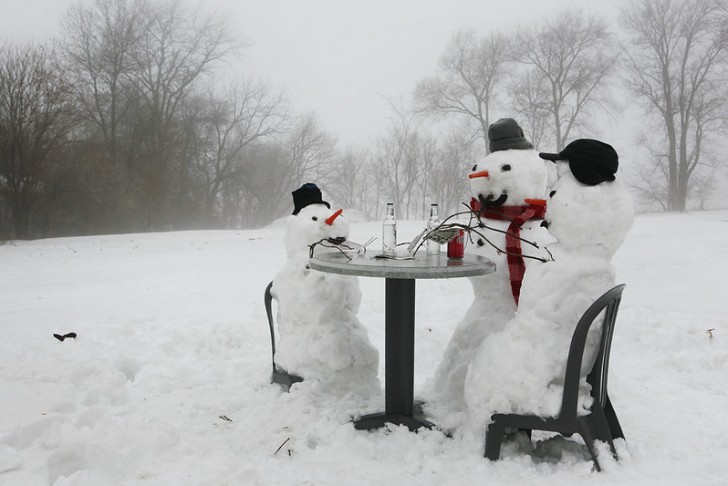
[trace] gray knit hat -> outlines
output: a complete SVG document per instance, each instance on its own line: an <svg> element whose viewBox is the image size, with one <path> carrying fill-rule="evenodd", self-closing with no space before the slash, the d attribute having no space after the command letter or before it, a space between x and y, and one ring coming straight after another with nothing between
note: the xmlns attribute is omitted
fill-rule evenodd
<svg viewBox="0 0 728 486"><path fill-rule="evenodd" d="M533 145L525 138L523 130L513 118L502 118L490 125L488 130L489 146L490 153L502 150L515 149L533 149Z"/></svg>

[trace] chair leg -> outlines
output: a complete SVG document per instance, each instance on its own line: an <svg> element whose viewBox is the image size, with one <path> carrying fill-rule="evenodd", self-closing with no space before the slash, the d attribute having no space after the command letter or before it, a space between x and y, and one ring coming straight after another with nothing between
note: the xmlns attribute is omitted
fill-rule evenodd
<svg viewBox="0 0 728 486"><path fill-rule="evenodd" d="M291 388L293 384L304 381L302 380L304 379L296 375L290 374L284 371L275 368L271 376L271 384L277 384L281 386L284 392L289 393Z"/></svg>
<svg viewBox="0 0 728 486"><path fill-rule="evenodd" d="M488 425L486 430L485 445L484 457L493 461L499 460L501 445L504 433L504 426L499 421L495 420Z"/></svg>
<svg viewBox="0 0 728 486"><path fill-rule="evenodd" d="M596 436L596 440L604 441L608 443L613 457L618 460L616 449L614 445L610 428L604 412L597 402L592 405L592 411L590 416L585 419L590 421Z"/></svg>
<svg viewBox="0 0 728 486"><path fill-rule="evenodd" d="M615 439L620 438L624 439L624 435L620 425L619 421L612 405L611 401L608 396L606 402L604 409L604 413L608 422L612 438Z"/></svg>
<svg viewBox="0 0 728 486"><path fill-rule="evenodd" d="M601 468L597 457L595 448L594 443L594 434L592 433L591 426L588 420L583 418L579 418L577 422L578 428L578 432L582 437L584 441L596 468L597 472L601 472Z"/></svg>

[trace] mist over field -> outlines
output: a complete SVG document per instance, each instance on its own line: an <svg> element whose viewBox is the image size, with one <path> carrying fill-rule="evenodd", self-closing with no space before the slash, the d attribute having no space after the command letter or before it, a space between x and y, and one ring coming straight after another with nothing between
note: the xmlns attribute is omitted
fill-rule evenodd
<svg viewBox="0 0 728 486"><path fill-rule="evenodd" d="M388 201L403 218L424 218L430 202L437 202L446 215L459 211L470 196L466 177L474 163L488 153L488 127L502 117L515 118L537 151L558 152L577 138L593 138L612 144L620 156L619 176L631 189L638 211L683 211L725 207L726 87L721 78L726 64L725 1L544 1L521 4L517 17L510 6L483 1L370 3L358 7L331 1L231 2L92 0L51 2L37 1L0 4L3 40L0 52L0 127L6 136L0 139L0 238L11 239L185 229L262 227L287 213L287 196L304 182L316 182L333 204L361 212L366 219L379 220ZM669 52L653 41L661 26L670 27Z"/></svg>

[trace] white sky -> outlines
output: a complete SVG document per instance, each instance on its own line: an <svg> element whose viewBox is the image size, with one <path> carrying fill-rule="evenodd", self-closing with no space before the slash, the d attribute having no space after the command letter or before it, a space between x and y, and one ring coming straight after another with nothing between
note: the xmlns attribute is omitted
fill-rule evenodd
<svg viewBox="0 0 728 486"><path fill-rule="evenodd" d="M367 144L384 129L389 111L387 100L409 99L417 82L436 71L437 63L453 33L459 29L472 28L484 34L489 29L507 29L552 15L565 7L578 7L613 18L619 7L627 0L532 0L510 1L478 0L374 0L360 1L337 0L202 0L203 9L219 9L226 12L236 30L250 42L242 60L231 62L231 69L261 76L288 93L296 111L315 111L323 125L343 142ZM60 16L74 0L0 0L0 40L40 39L58 33Z"/></svg>

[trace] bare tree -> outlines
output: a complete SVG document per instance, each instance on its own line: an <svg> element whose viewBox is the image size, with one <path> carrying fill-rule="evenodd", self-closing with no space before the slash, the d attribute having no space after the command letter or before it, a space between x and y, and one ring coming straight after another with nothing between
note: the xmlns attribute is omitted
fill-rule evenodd
<svg viewBox="0 0 728 486"><path fill-rule="evenodd" d="M69 95L69 88L60 75L57 67L53 65L54 54L44 46L27 46L23 47L1 46L0 51L0 192L11 210L14 238L24 239L31 236L31 218L35 204L43 194L44 177L65 144L75 121L75 111Z"/></svg>
<svg viewBox="0 0 728 486"><path fill-rule="evenodd" d="M226 21L214 15L206 15L187 9L178 1L165 1L142 0L141 17L144 21L139 31L140 35L131 52L132 64L131 79L139 104L135 116L143 130L141 145L143 149L143 162L138 165L145 196L143 207L147 228L161 229L166 227L171 213L172 169L174 164L184 162L176 151L180 144L178 126L179 116L185 102L197 82L210 72L214 65L237 49L239 44Z"/></svg>
<svg viewBox="0 0 728 486"><path fill-rule="evenodd" d="M460 203L469 202L470 196L467 175L474 164L476 158L473 140L465 140L461 134L453 133L444 140L437 152L437 159L430 178L430 193L433 200L439 202L442 217L465 210Z"/></svg>
<svg viewBox="0 0 728 486"><path fill-rule="evenodd" d="M405 219L410 217L411 204L417 184L417 180L421 175L421 168L417 156L417 147L420 142L420 135L414 124L414 114L402 108L398 108L392 105L393 113L387 133L378 139L373 156L378 177L377 186L382 188L385 196L393 202L396 214Z"/></svg>
<svg viewBox="0 0 728 486"><path fill-rule="evenodd" d="M306 114L298 118L289 130L279 136L264 143L260 140L247 146L243 151L243 163L241 169L225 182L222 189L223 211L226 220L229 225L251 226L255 227L264 225L285 214L291 207L289 193L305 182L317 182L325 180L337 156L336 139L321 127L314 114Z"/></svg>
<svg viewBox="0 0 728 486"><path fill-rule="evenodd" d="M535 147L555 145L551 139L554 133L548 128L553 117L550 109L548 81L535 71L531 70L514 77L509 85L509 92L514 112L527 135Z"/></svg>
<svg viewBox="0 0 728 486"><path fill-rule="evenodd" d="M440 73L420 82L415 89L415 101L419 111L432 114L461 116L476 123L478 130L478 135L482 140L487 154L488 146L488 128L491 122L491 114L498 90L508 65L511 40L502 34L496 33L480 38L472 31L462 31L455 34L440 62Z"/></svg>
<svg viewBox="0 0 728 486"><path fill-rule="evenodd" d="M98 130L103 141L103 146L112 162L119 157L120 127L130 107L130 80L132 69L132 52L139 39L142 22L139 3L131 0L96 0L91 4L77 3L68 8L62 20L63 33L61 51L65 74L86 117L88 124ZM133 148L134 144L127 143L127 149Z"/></svg>
<svg viewBox="0 0 728 486"><path fill-rule="evenodd" d="M604 104L608 78L612 74L618 57L615 53L613 38L604 21L595 17L588 17L578 11L568 10L534 28L524 29L519 33L516 45L520 47L520 61L525 68L522 72L531 79L521 83L537 90L533 93L547 96L536 104L537 108L549 111L557 151L561 149L585 121L590 106Z"/></svg>
<svg viewBox="0 0 728 486"><path fill-rule="evenodd" d="M353 208L361 211L366 215L373 218L376 213L376 206L378 202L374 200L372 188L373 186L370 155L363 149L350 146L335 158L329 172L323 180L328 193L345 208Z"/></svg>
<svg viewBox="0 0 728 486"><path fill-rule="evenodd" d="M126 185L125 192L139 229L159 229L171 227L180 210L193 210L195 203L189 200L192 174L191 165L197 158L191 148L202 149L201 137L190 131L202 127L199 100L194 99L202 81L220 61L242 46L225 19L188 8L181 0L93 0L93 3L73 5L64 16L63 57L66 75L74 88L85 115L87 131L104 147L107 158L113 161L124 160L127 169L116 185Z"/></svg>
<svg viewBox="0 0 728 486"><path fill-rule="evenodd" d="M289 157L284 143L277 141L275 142L253 144L245 149L245 161L242 171L223 185L222 195L223 201L223 214L227 227L232 228L263 226L284 215L291 206L290 192L294 189L289 177Z"/></svg>
<svg viewBox="0 0 728 486"><path fill-rule="evenodd" d="M288 181L291 191L306 181L303 179L309 179L313 180L324 179L337 153L336 149L337 141L335 137L321 126L315 114L309 113L299 117L289 134L285 143L287 150L288 172Z"/></svg>
<svg viewBox="0 0 728 486"><path fill-rule="evenodd" d="M691 183L691 191L697 200L698 210L705 210L709 199L716 193L716 181L719 164L717 158L711 158L705 157L706 160L705 169L695 173L692 178Z"/></svg>
<svg viewBox="0 0 728 486"><path fill-rule="evenodd" d="M429 216L429 204L434 203L441 204L440 200L434 196L435 190L432 186L433 173L434 173L438 159L438 141L432 136L421 132L413 144L411 157L415 158L417 162L419 176L415 180L415 185L418 190L420 198L420 206L417 214L424 218Z"/></svg>
<svg viewBox="0 0 728 486"><path fill-rule="evenodd" d="M666 154L664 150L656 149L651 142L643 134L638 141L638 145L647 151L649 155L644 163L637 165L631 169L634 172L630 185L639 197L642 203L646 205L646 209L650 210L656 207L664 211L668 209L667 205L668 195L665 158Z"/></svg>
<svg viewBox="0 0 728 486"><path fill-rule="evenodd" d="M647 112L657 116L663 129L659 141L664 144L663 156L653 159L660 166L666 188L663 205L667 210L685 211L692 180L705 162L703 144L725 124L728 95L724 78L728 61L728 15L725 2L709 0L640 0L622 11L622 20L631 36L628 50L629 87L638 98L644 101ZM645 181L646 185L657 181Z"/></svg>
<svg viewBox="0 0 728 486"><path fill-rule="evenodd" d="M273 92L270 85L261 81L239 80L218 93L212 88L208 89L205 106L204 123L202 128L203 146L199 152L199 168L205 179L205 206L207 215L212 217L220 204L219 196L223 185L241 171L245 161L243 155L246 148L254 143L258 143L280 133L287 118L287 103L282 94Z"/></svg>

